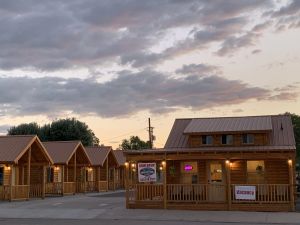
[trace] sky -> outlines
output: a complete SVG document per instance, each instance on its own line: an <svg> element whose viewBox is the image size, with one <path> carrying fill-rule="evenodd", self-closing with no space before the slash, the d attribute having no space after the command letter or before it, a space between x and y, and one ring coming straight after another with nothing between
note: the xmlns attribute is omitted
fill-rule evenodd
<svg viewBox="0 0 300 225"><path fill-rule="evenodd" d="M74 0L70 1L56 0L47 1L33 0L14 0L12 1L0 1L0 133L5 134L9 127L23 123L36 122L41 125L62 118L76 118L86 123L95 133L101 144L118 147L122 140L136 134L146 141L148 117L151 117L155 138L154 147L163 147L175 119L180 118L230 116L267 115L288 112L300 114L300 0L188 0Z"/></svg>

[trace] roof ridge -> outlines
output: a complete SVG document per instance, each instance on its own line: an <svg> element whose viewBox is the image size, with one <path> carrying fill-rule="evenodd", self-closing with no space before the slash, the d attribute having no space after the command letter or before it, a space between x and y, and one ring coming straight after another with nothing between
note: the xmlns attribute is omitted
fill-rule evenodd
<svg viewBox="0 0 300 225"><path fill-rule="evenodd" d="M174 120L185 120L200 119L214 119L229 118L243 118L258 117L266 117L281 116L289 116L287 115L254 115L252 116L228 116L212 117L199 117L183 118L177 118Z"/></svg>
<svg viewBox="0 0 300 225"><path fill-rule="evenodd" d="M0 138L13 137L33 137L38 136L33 134L31 135L0 135Z"/></svg>
<svg viewBox="0 0 300 225"><path fill-rule="evenodd" d="M75 143L82 142L79 140L71 140L67 141L42 141L42 143L68 143L75 142L73 143L77 142Z"/></svg>

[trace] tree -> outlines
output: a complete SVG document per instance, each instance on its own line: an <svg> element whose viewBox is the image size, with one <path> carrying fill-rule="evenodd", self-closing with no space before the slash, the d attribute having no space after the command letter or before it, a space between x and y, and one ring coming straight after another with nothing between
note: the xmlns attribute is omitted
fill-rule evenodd
<svg viewBox="0 0 300 225"><path fill-rule="evenodd" d="M125 139L123 140L121 145L119 146L124 150L133 150L146 149L150 147L149 142L149 141L146 142L142 140L137 136L132 136L128 139Z"/></svg>
<svg viewBox="0 0 300 225"><path fill-rule="evenodd" d="M8 131L8 134L11 135L32 135L30 134L38 135L40 130L40 128L37 123L33 122L31 123L27 123L29 124L24 123L17 126L10 127Z"/></svg>
<svg viewBox="0 0 300 225"><path fill-rule="evenodd" d="M300 116L293 113L286 112L285 115L290 115L291 117L292 122L294 130L295 139L296 143L296 148L298 163L300 160Z"/></svg>
<svg viewBox="0 0 300 225"><path fill-rule="evenodd" d="M21 134L25 135L32 134L37 135L43 141L59 141L80 140L84 146L99 145L99 139L95 135L93 131L83 122L79 121L74 118L71 119L62 119L54 121L50 124L46 124L40 127L36 123L22 124L18 126L11 127L8 131L8 135L21 135Z"/></svg>

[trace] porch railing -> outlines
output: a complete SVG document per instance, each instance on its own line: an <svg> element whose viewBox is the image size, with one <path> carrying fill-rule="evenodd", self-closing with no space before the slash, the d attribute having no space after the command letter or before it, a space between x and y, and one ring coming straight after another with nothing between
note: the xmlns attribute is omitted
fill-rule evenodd
<svg viewBox="0 0 300 225"><path fill-rule="evenodd" d="M167 201L170 202L225 202L226 200L226 187L225 185L217 184L168 184L167 187Z"/></svg>
<svg viewBox="0 0 300 225"><path fill-rule="evenodd" d="M107 181L98 181L98 190L101 191L107 191Z"/></svg>
<svg viewBox="0 0 300 225"><path fill-rule="evenodd" d="M48 195L62 195L62 183L60 182L55 182L51 183L46 183L45 186L45 193Z"/></svg>
<svg viewBox="0 0 300 225"><path fill-rule="evenodd" d="M129 197L128 195L129 202L148 201L163 201L163 195L164 197L163 189L163 185L161 184L134 184L129 186L129 193L128 191Z"/></svg>
<svg viewBox="0 0 300 225"><path fill-rule="evenodd" d="M74 194L76 191L76 183L74 182L64 182L64 194Z"/></svg>
<svg viewBox="0 0 300 225"><path fill-rule="evenodd" d="M43 195L42 184L31 184L30 187L30 198L39 198L43 197Z"/></svg>
<svg viewBox="0 0 300 225"><path fill-rule="evenodd" d="M86 184L86 191L89 192L93 192L98 191L97 188L97 182L95 181L87 181Z"/></svg>
<svg viewBox="0 0 300 225"><path fill-rule="evenodd" d="M252 185L250 184L246 185L234 184L235 185L231 185L231 195L232 203L244 203L242 202L249 203L286 203L290 202L290 185L288 184L256 184ZM237 186L255 186L255 199L253 200L246 200L236 199L235 192L235 187Z"/></svg>
<svg viewBox="0 0 300 225"><path fill-rule="evenodd" d="M29 185L16 185L12 186L11 194L12 193L11 199L14 200L28 199L29 191Z"/></svg>

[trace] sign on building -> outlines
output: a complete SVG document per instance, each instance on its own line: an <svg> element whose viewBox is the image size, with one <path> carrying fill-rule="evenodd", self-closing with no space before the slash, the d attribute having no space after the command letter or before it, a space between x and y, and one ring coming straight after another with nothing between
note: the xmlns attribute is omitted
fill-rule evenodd
<svg viewBox="0 0 300 225"><path fill-rule="evenodd" d="M138 163L138 176L139 182L156 182L156 163Z"/></svg>
<svg viewBox="0 0 300 225"><path fill-rule="evenodd" d="M238 200L256 200L256 186L235 186L235 199Z"/></svg>

